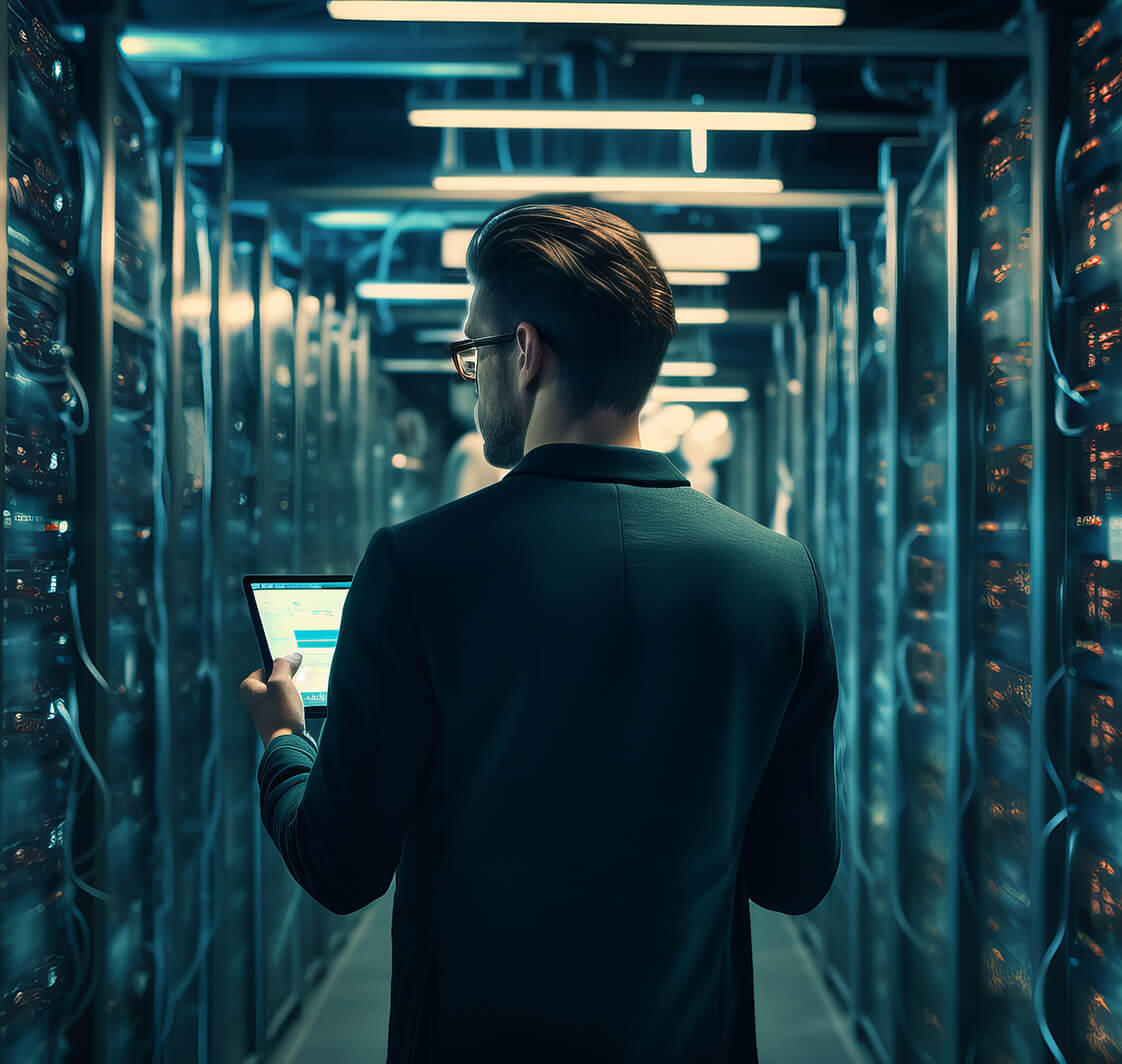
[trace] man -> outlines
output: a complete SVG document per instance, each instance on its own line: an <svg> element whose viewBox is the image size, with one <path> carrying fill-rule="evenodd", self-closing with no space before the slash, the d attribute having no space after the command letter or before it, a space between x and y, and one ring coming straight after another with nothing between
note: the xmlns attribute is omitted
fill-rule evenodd
<svg viewBox="0 0 1122 1064"><path fill-rule="evenodd" d="M490 464L511 470L501 482L373 536L344 608L319 756L301 734L303 715L287 658L277 660L267 686L256 672L242 691L267 748L259 769L263 820L295 878L319 902L338 914L353 912L384 895L396 870L389 1062L687 1064L756 1061L749 900L785 913L805 913L825 896L839 863L832 734L837 677L828 611L817 570L806 548L695 491L665 455L641 448L637 419L676 328L670 287L638 232L606 211L574 206L520 204L494 213L473 237L466 262L473 289L464 335L481 342L455 353L462 375L477 382L476 419Z"/></svg>

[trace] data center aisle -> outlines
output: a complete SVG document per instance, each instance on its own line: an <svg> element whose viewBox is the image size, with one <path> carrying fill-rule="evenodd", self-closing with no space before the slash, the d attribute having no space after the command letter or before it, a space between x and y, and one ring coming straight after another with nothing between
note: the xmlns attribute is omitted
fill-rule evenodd
<svg viewBox="0 0 1122 1064"><path fill-rule="evenodd" d="M390 920L394 888L368 911L324 979L304 1004L301 1015L267 1060L269 1064L303 1064L328 1060L333 1064L381 1064L385 1061L390 987ZM752 906L759 1058L762 1064L869 1064L869 1058L850 1035L798 932L796 919Z"/></svg>

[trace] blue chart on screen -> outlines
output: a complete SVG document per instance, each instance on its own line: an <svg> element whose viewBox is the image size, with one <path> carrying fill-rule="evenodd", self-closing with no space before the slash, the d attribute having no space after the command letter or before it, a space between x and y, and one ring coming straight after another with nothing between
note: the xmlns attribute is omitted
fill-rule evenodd
<svg viewBox="0 0 1122 1064"><path fill-rule="evenodd" d="M253 583L252 588L269 648L274 658L298 650L304 659L294 679L305 706L326 706L331 662L338 638L343 606L350 582L326 582L321 584L295 583Z"/></svg>

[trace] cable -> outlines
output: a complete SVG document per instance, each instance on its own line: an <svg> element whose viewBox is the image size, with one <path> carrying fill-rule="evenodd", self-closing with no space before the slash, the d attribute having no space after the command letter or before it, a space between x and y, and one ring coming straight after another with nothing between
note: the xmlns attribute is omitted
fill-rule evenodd
<svg viewBox="0 0 1122 1064"><path fill-rule="evenodd" d="M64 374L82 410L82 422L80 426L73 423L68 416L64 415L63 419L72 435L76 436L85 434L90 426L90 410L88 400L80 381L70 366L68 358L64 365Z"/></svg>
<svg viewBox="0 0 1122 1064"><path fill-rule="evenodd" d="M443 214L430 210L406 205L404 209L394 217L384 231L377 247L376 281L386 282L389 277L393 248L400 233L408 229L444 231L447 227L447 219ZM393 332L396 326L386 299L375 299L375 306L378 317L379 331L383 336Z"/></svg>
<svg viewBox="0 0 1122 1064"><path fill-rule="evenodd" d="M668 100L676 96L679 91L680 78L682 63L682 55L679 51L671 54L668 67L667 78L664 86L663 97ZM660 140L657 134L650 138L650 146L648 150L648 169L653 169L656 165Z"/></svg>
<svg viewBox="0 0 1122 1064"><path fill-rule="evenodd" d="M773 57L766 98L769 103L773 103L778 99L784 65L785 55L781 53ZM760 150L757 163L757 169L761 170L772 162L772 148L773 134L770 130L763 133L760 140Z"/></svg>
<svg viewBox="0 0 1122 1064"><path fill-rule="evenodd" d="M514 167L510 145L509 129L504 128L495 128L496 147L501 171L505 173L513 173ZM505 100L506 96L505 80L501 79L495 79L496 97L501 100Z"/></svg>
<svg viewBox="0 0 1122 1064"><path fill-rule="evenodd" d="M1061 241L1067 233L1066 218L1065 176L1067 153L1070 144L1071 120L1069 115L1063 123L1058 139L1053 173L1054 179L1054 193L1057 224L1061 240L1049 245L1054 254L1064 252ZM1049 264L1055 304L1057 308L1062 294L1062 287L1058 281L1056 264L1050 255ZM1061 261L1058 270L1059 275L1066 276L1066 265Z"/></svg>
<svg viewBox="0 0 1122 1064"><path fill-rule="evenodd" d="M76 749L96 782L102 795L104 807L104 825L109 822L111 802L110 792L103 775L88 749L69 711L61 699L55 702L55 710L67 726ZM109 895L91 886L80 877L71 865L69 849L69 833L65 833L63 850L64 859L68 867L68 873L78 887L91 896L104 902L109 900ZM100 847L99 842L94 849Z"/></svg>
<svg viewBox="0 0 1122 1064"><path fill-rule="evenodd" d="M81 625L77 594L77 587L75 581L70 581L68 591L76 647L78 652L79 658L98 686L110 694L112 689L100 671L91 660L84 639ZM73 563L73 550L71 550L71 566Z"/></svg>
<svg viewBox="0 0 1122 1064"><path fill-rule="evenodd" d="M82 943L80 948L74 943L72 926L68 926L67 931L68 941L75 952L80 952L83 959L81 966L83 970L80 980L84 980L87 974L92 976L82 997L75 1003L71 1005L65 1016L59 1023L59 1029L64 1035L89 1005L98 984L98 976L92 965L92 939L89 926L79 908L71 898L68 914L73 923L77 924L82 933Z"/></svg>
<svg viewBox="0 0 1122 1064"><path fill-rule="evenodd" d="M102 777L100 788L104 801L103 815L96 838L82 854L72 858L72 867L77 868L92 860L94 856L105 844L108 834L108 826L110 819L111 794ZM68 803L68 818L73 819L76 815L76 805L92 782L98 780L93 772L86 774L80 786L75 789ZM69 688L70 704L75 707L71 714L74 726L80 733L77 696L72 675Z"/></svg>
<svg viewBox="0 0 1122 1064"><path fill-rule="evenodd" d="M1048 971L1067 933L1072 856L1080 830L1078 824L1069 834L1066 856L1061 924L1045 952L1033 992L1033 1012L1039 1031L1057 1064L1067 1064L1066 1058L1053 1036L1045 1015L1043 996ZM1045 846L1052 831L1069 816L1066 806L1050 820L1044 829L1041 846Z"/></svg>

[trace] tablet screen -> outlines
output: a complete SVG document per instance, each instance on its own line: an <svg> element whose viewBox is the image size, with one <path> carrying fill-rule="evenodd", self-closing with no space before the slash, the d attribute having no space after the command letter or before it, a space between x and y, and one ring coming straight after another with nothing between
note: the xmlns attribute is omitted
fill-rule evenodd
<svg viewBox="0 0 1122 1064"><path fill-rule="evenodd" d="M306 707L326 707L330 667L338 637L344 602L350 586L350 579L312 583L293 581L249 582L270 657L275 658L297 650L303 655L303 661L293 680Z"/></svg>

